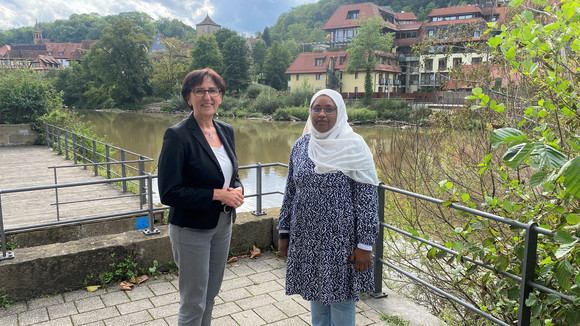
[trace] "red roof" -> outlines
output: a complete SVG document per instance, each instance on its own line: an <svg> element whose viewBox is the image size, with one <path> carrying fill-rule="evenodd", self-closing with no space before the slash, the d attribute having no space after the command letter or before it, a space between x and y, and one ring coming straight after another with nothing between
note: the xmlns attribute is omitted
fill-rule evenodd
<svg viewBox="0 0 580 326"><path fill-rule="evenodd" d="M334 52L308 53L300 53L292 63L285 73L288 74L313 73L325 73L328 66L329 61L332 58L336 58L336 63L333 69L337 69L340 71L345 71L350 57L350 54L345 51L338 51ZM375 70L378 71L401 72L401 69L398 65L394 66L381 64L377 64ZM320 66L315 66L316 59L323 59L323 64ZM345 57L346 57L342 65L340 65L340 57ZM393 53L387 53L388 57L394 58Z"/></svg>
<svg viewBox="0 0 580 326"><path fill-rule="evenodd" d="M397 31L408 31L419 30L424 23L421 23L420 22L416 23L402 24L397 25Z"/></svg>
<svg viewBox="0 0 580 326"><path fill-rule="evenodd" d="M478 6L474 5L470 5L468 6L461 6L457 7L441 8L433 9L429 15L427 17L445 16L461 14L472 13L481 13L481 9Z"/></svg>
<svg viewBox="0 0 580 326"><path fill-rule="evenodd" d="M457 20L449 20L443 21L431 22L427 23L427 26L438 26L445 25L464 24L468 24L472 23L481 22L485 23L486 22L483 18L479 17L475 18Z"/></svg>
<svg viewBox="0 0 580 326"><path fill-rule="evenodd" d="M367 19L373 16L381 16L381 12L386 12L395 17L396 13L392 11L369 2L365 3L346 5L342 6L338 8L328 20L322 28L323 30L327 30L350 27L358 27L361 25L356 23L364 16L366 20ZM358 19L348 19L346 18L349 11L354 11L358 9Z"/></svg>
<svg viewBox="0 0 580 326"><path fill-rule="evenodd" d="M396 16L397 20L402 21L404 21L417 20L417 19L416 15L412 12L400 12L402 13L397 13Z"/></svg>
<svg viewBox="0 0 580 326"><path fill-rule="evenodd" d="M11 50L10 45L5 45L1 47L0 48L0 58L2 58L5 54Z"/></svg>

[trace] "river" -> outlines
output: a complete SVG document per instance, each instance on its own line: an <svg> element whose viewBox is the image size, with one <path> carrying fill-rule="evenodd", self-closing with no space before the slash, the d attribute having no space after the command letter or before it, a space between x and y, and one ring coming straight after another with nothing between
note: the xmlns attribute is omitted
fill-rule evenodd
<svg viewBox="0 0 580 326"><path fill-rule="evenodd" d="M160 114L121 112L82 111L83 121L94 128L96 135L106 138L106 142L133 152L153 158L154 162L147 164L146 169L151 173L156 174L157 161L162 145L163 134L167 128L185 118L186 113L178 114ZM261 119L235 119L216 117L232 125L235 133L236 149L239 165L249 165L259 163L282 163L287 164L293 143L301 136L305 122L268 121ZM389 148L388 143L401 129L374 125L353 126L353 129L365 139L369 145L381 144L383 148ZM286 169L282 167L273 167L263 169L263 192L278 191L283 191L286 177ZM246 194L255 193L256 170L252 169L240 170L240 177L246 189ZM281 196L273 195L264 199L264 206L270 206L280 202ZM157 196L153 201L158 202Z"/></svg>

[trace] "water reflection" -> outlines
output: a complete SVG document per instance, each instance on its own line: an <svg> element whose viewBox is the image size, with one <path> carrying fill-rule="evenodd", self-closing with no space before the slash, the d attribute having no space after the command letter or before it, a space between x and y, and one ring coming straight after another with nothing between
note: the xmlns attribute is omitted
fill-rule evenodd
<svg viewBox="0 0 580 326"><path fill-rule="evenodd" d="M163 135L166 129L185 118L186 114L165 114L123 113L88 111L83 111L83 120L93 126L97 135L105 137L107 142L130 151L147 156L155 160L145 166L148 171L156 175L157 159L161 149ZM219 118L233 126L236 140L236 150L240 166L261 163L287 163L292 146L302 133L304 122L283 122L267 121L260 119L241 119ZM371 148L381 148L388 151L389 145L394 135L402 131L398 129L382 126L354 126L353 129L365 139ZM283 191L286 177L286 168L278 167L263 168L263 192L278 191ZM256 169L240 170L240 177L246 188L246 194L255 194Z"/></svg>

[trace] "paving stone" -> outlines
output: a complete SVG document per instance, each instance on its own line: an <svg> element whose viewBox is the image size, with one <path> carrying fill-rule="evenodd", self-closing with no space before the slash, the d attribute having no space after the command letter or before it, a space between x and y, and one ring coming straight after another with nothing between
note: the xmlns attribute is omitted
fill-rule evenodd
<svg viewBox="0 0 580 326"><path fill-rule="evenodd" d="M132 301L137 301L143 299L148 298L153 296L153 292L146 286L142 286L140 287L134 287L134 289L130 291L126 291L127 294Z"/></svg>
<svg viewBox="0 0 580 326"><path fill-rule="evenodd" d="M225 291L237 288L249 286L254 284L254 282L247 277L246 276L242 277L235 276L237 277L223 282L222 281L222 285L220 291Z"/></svg>
<svg viewBox="0 0 580 326"><path fill-rule="evenodd" d="M103 320L110 318L115 317L120 315L116 307L109 307L101 309L86 312L71 316L72 319L75 326L80 325L91 323L96 321ZM103 323L96 325L105 325Z"/></svg>
<svg viewBox="0 0 580 326"><path fill-rule="evenodd" d="M44 322L36 324L33 325L36 326L73 326L73 324L70 316L66 316L68 317L56 318L58 319L52 319L49 321Z"/></svg>
<svg viewBox="0 0 580 326"><path fill-rule="evenodd" d="M155 319L166 318L166 322L167 321L167 317L173 316L177 316L179 309L179 303L175 303L164 306L161 306L150 309L148 311L153 317Z"/></svg>
<svg viewBox="0 0 580 326"><path fill-rule="evenodd" d="M176 287L173 286L171 282L158 282L156 283L152 283L148 285L150 290L156 295L161 295L178 291Z"/></svg>
<svg viewBox="0 0 580 326"><path fill-rule="evenodd" d="M219 297L225 302L231 302L242 299L247 298L252 296L253 295L249 291L244 288L237 288L228 291L220 292Z"/></svg>
<svg viewBox="0 0 580 326"><path fill-rule="evenodd" d="M96 296L78 300L75 300L75 304L79 313L81 313L98 309L101 309L105 307L105 306L100 296Z"/></svg>
<svg viewBox="0 0 580 326"><path fill-rule="evenodd" d="M19 325L24 326L33 324L41 322L48 321L49 319L48 315L47 310L45 307L37 309L26 311L19 314L18 315L18 319Z"/></svg>
<svg viewBox="0 0 580 326"><path fill-rule="evenodd" d="M153 319L147 311L143 310L144 311L139 311L132 313L108 319L105 320L105 326L119 326L138 325L142 325L143 323L152 321Z"/></svg>
<svg viewBox="0 0 580 326"><path fill-rule="evenodd" d="M101 298L105 306L113 306L118 304L130 302L131 300L125 291L118 290L120 291L117 292L113 292L102 295L101 294Z"/></svg>
<svg viewBox="0 0 580 326"><path fill-rule="evenodd" d="M291 299L288 299L290 300L279 302L277 302L273 305L275 306L282 311L288 316L290 317L302 314L308 311L308 309L305 309L302 305Z"/></svg>
<svg viewBox="0 0 580 326"><path fill-rule="evenodd" d="M231 315L232 318L241 326L251 326L266 325L266 322L262 319L252 310L244 310L246 311L239 312Z"/></svg>
<svg viewBox="0 0 580 326"><path fill-rule="evenodd" d="M269 271L273 268L268 264L266 263L261 259L257 259L251 262L246 262L251 265L248 266L258 273Z"/></svg>
<svg viewBox="0 0 580 326"><path fill-rule="evenodd" d="M256 274L252 275L249 275L248 278L255 284L261 284L269 281L273 281L277 280L277 276L270 271L266 271L264 272L260 272Z"/></svg>
<svg viewBox="0 0 580 326"><path fill-rule="evenodd" d="M355 317L356 321L356 325L361 326L365 326L375 323L360 313L357 313Z"/></svg>
<svg viewBox="0 0 580 326"><path fill-rule="evenodd" d="M280 284L275 281L268 281L268 282L256 284L256 285L247 286L245 289L254 295L257 295L271 292L272 291L282 290L283 288Z"/></svg>
<svg viewBox="0 0 580 326"><path fill-rule="evenodd" d="M58 305L48 306L47 309L48 310L48 314L51 320L56 319L67 316L70 316L78 313L78 311L74 303L75 302L68 302Z"/></svg>
<svg viewBox="0 0 580 326"><path fill-rule="evenodd" d="M11 315L0 317L0 325L5 326L18 326L18 318L17 314L13 314L15 315Z"/></svg>
<svg viewBox="0 0 580 326"><path fill-rule="evenodd" d="M212 318L216 318L242 311L242 310L238 305L233 302L222 303L224 304L215 305L212 314Z"/></svg>
<svg viewBox="0 0 580 326"><path fill-rule="evenodd" d="M64 300L67 302L79 300L83 299L102 295L107 293L107 291L106 290L101 288L93 292L85 291L87 290L82 290L70 292L63 293Z"/></svg>
<svg viewBox="0 0 580 326"><path fill-rule="evenodd" d="M239 326L239 324L230 316L224 316L216 319L212 319L212 326Z"/></svg>
<svg viewBox="0 0 580 326"><path fill-rule="evenodd" d="M149 298L145 298L147 299L144 299L127 303L120 304L116 306L121 315L130 314L137 312L146 310L154 307Z"/></svg>
<svg viewBox="0 0 580 326"><path fill-rule="evenodd" d="M266 294L261 295L247 298L235 301L243 310L248 310L276 302L274 298Z"/></svg>
<svg viewBox="0 0 580 326"><path fill-rule="evenodd" d="M311 324L309 323L308 323L296 316L287 319L281 320L267 325L272 326L307 326Z"/></svg>
<svg viewBox="0 0 580 326"><path fill-rule="evenodd" d="M29 310L33 310L38 309L40 308L64 303L64 299L62 295L55 295L57 296L46 297L34 299L27 302L28 308Z"/></svg>
<svg viewBox="0 0 580 326"><path fill-rule="evenodd" d="M147 322L142 323L141 326L166 326L169 324L163 319L156 319L158 320L154 320Z"/></svg>
<svg viewBox="0 0 580 326"><path fill-rule="evenodd" d="M175 315L165 318L164 319L168 325L169 326L178 326L178 320L177 313L176 311Z"/></svg>
<svg viewBox="0 0 580 326"><path fill-rule="evenodd" d="M180 301L180 297L179 292L172 292L174 293L170 293L163 295L157 296L150 298L151 303L156 307L161 306L163 306L174 303L179 303Z"/></svg>
<svg viewBox="0 0 580 326"><path fill-rule="evenodd" d="M16 315L21 312L27 311L27 305L25 301L14 303L8 308L0 308L0 318L3 317L7 316Z"/></svg>
<svg viewBox="0 0 580 326"><path fill-rule="evenodd" d="M287 319L289 317L285 314L273 304L269 304L269 305L258 307L254 309L253 310L264 320L269 324L283 319Z"/></svg>
<svg viewBox="0 0 580 326"><path fill-rule="evenodd" d="M249 267L247 264L243 263L244 264L235 264L230 267L230 270L234 273L239 276L244 276L251 275L256 273L256 271Z"/></svg>
<svg viewBox="0 0 580 326"><path fill-rule="evenodd" d="M287 298L292 298L285 294L285 289L283 288L281 289L267 293L271 296L277 301L284 301L289 299Z"/></svg>
<svg viewBox="0 0 580 326"><path fill-rule="evenodd" d="M104 321L98 321L90 323L86 324L81 325L83 326L105 326L105 325ZM77 324L75 324L75 326L79 325Z"/></svg>

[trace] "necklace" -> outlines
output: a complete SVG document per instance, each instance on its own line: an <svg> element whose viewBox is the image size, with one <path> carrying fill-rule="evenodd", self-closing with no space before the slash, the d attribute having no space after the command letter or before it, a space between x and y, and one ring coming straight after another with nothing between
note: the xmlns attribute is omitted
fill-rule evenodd
<svg viewBox="0 0 580 326"><path fill-rule="evenodd" d="M214 134L213 133L209 133L208 136L211 140L212 139L214 138Z"/></svg>

